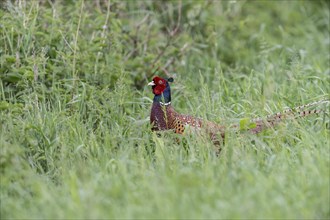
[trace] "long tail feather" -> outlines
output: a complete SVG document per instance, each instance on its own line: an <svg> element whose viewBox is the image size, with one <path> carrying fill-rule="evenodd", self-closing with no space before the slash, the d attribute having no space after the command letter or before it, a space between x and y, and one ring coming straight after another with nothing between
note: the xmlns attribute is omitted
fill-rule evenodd
<svg viewBox="0 0 330 220"><path fill-rule="evenodd" d="M256 119L252 121L252 125L250 129L247 130L249 130L253 133L258 133L262 131L267 128L271 128L278 124L285 119L293 119L301 117L305 117L314 114L318 114L322 112L325 112L324 108L318 110L318 106L329 105L330 101L328 100L321 100L315 102L300 106L296 107L292 109L288 109L282 112L276 113L277 114L268 115L265 119L261 118Z"/></svg>

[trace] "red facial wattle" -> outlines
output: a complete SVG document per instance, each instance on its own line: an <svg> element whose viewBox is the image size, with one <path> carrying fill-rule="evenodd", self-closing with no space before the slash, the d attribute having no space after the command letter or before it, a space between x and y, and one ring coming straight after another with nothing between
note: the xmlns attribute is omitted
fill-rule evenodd
<svg viewBox="0 0 330 220"><path fill-rule="evenodd" d="M155 95L159 95L163 93L166 88L166 80L157 76L155 77L154 77L152 82L153 82L152 88L153 92Z"/></svg>

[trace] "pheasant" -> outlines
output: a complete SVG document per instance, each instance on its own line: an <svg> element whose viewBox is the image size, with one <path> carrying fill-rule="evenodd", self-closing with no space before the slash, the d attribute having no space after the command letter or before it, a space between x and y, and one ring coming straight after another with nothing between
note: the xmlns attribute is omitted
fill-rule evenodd
<svg viewBox="0 0 330 220"><path fill-rule="evenodd" d="M210 137L214 144L219 145L224 139L226 128L218 124L188 115L181 114L175 111L171 104L171 92L169 82L173 82L173 78L166 79L156 76L152 80L148 85L153 87L152 88L154 96L150 117L150 122L152 126L152 131L172 130L176 133L183 134L187 125L196 130L204 129ZM251 121L240 123L240 125L233 125L229 127L233 129L247 130L254 134L259 133L264 130L275 126L285 118L294 117L304 117L313 114L317 114L321 112L321 110L302 110L308 107L328 103L328 100L324 100L297 107L293 109L289 109L283 112L268 116L264 119L259 118Z"/></svg>

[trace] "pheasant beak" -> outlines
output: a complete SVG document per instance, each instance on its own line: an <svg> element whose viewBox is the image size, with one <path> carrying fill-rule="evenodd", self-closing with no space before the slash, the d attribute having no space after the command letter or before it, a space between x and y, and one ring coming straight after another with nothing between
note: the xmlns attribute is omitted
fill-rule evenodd
<svg viewBox="0 0 330 220"><path fill-rule="evenodd" d="M154 81L152 81L148 83L148 86L155 86L156 84L155 85Z"/></svg>

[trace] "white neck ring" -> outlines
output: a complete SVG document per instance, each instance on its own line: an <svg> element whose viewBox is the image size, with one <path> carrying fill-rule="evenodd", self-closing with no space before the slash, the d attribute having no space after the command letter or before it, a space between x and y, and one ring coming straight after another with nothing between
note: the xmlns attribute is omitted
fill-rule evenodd
<svg viewBox="0 0 330 220"><path fill-rule="evenodd" d="M166 106L170 105L171 103L172 102L162 103L164 102L159 102L161 105Z"/></svg>

